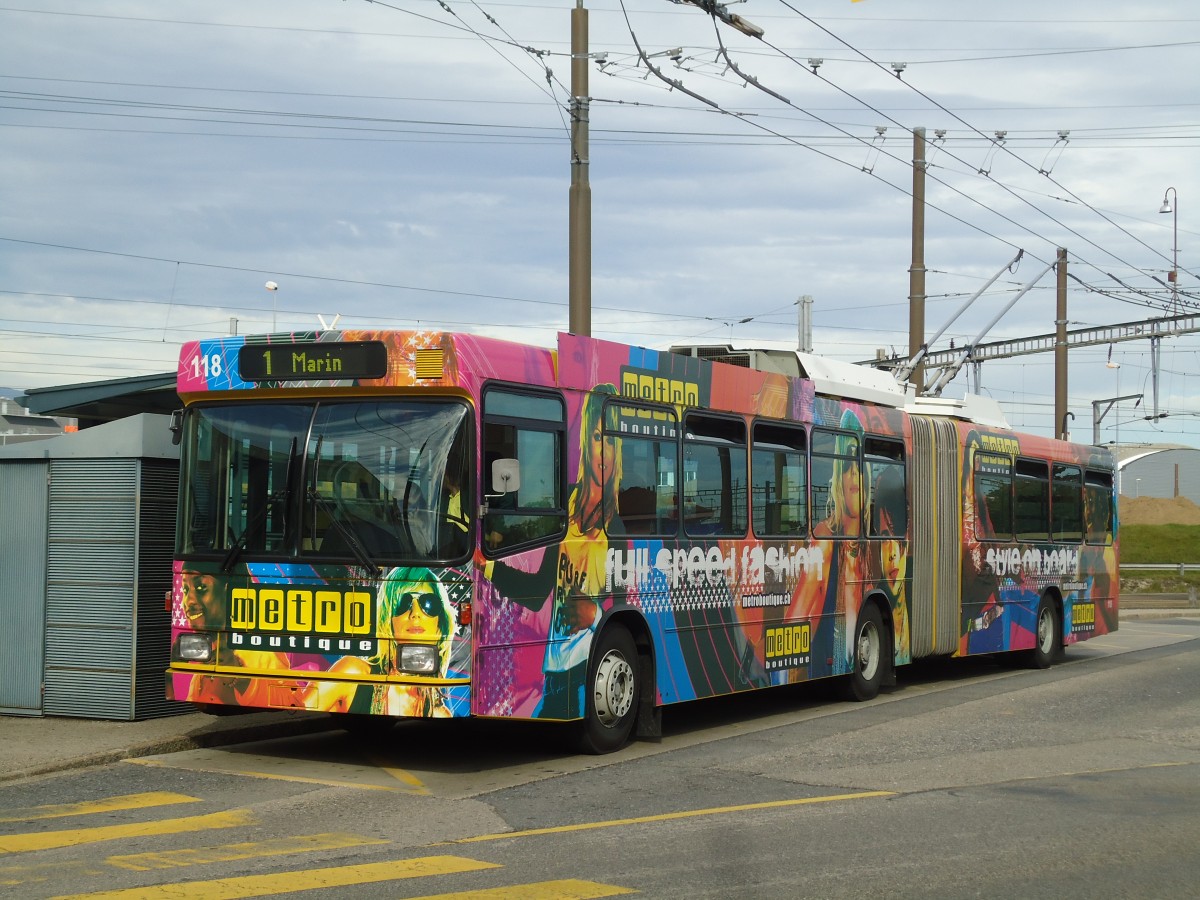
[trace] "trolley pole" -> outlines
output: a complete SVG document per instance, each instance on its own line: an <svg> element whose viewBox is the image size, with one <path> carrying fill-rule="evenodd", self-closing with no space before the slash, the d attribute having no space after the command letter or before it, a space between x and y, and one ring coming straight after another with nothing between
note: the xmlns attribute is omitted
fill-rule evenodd
<svg viewBox="0 0 1200 900"><path fill-rule="evenodd" d="M909 359L916 359L925 342L925 329L926 271L924 258L925 204L925 186L927 162L925 158L925 128L915 128L913 134L912 246L910 273ZM924 393L925 366L921 361L912 370L908 380L915 386L918 396Z"/></svg>
<svg viewBox="0 0 1200 900"><path fill-rule="evenodd" d="M576 335L591 336L591 197L589 179L589 152L588 19L582 0L577 0L571 16L572 53L571 76L571 183L569 191L569 331Z"/></svg>
<svg viewBox="0 0 1200 900"><path fill-rule="evenodd" d="M1055 420L1057 427L1057 437L1062 440L1067 440L1067 426L1066 422L1068 382L1067 313L1067 252L1065 248L1059 248L1056 270L1057 278L1056 336L1055 341Z"/></svg>

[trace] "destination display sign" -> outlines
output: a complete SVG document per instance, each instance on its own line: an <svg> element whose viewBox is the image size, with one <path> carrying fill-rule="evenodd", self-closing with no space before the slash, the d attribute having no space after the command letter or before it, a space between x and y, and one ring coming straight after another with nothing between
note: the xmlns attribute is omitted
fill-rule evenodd
<svg viewBox="0 0 1200 900"><path fill-rule="evenodd" d="M247 344L239 349L239 367L241 378L246 381L269 381L315 379L373 379L383 377L387 372L387 347L380 341L357 342L317 342L282 344Z"/></svg>

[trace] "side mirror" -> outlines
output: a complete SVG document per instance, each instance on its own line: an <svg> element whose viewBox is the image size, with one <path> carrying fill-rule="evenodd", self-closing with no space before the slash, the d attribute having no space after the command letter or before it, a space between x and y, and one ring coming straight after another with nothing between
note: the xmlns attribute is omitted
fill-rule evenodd
<svg viewBox="0 0 1200 900"><path fill-rule="evenodd" d="M520 486L520 467L518 459L504 458L493 461L491 468L491 483L492 493L487 496L498 496L517 491Z"/></svg>
<svg viewBox="0 0 1200 900"><path fill-rule="evenodd" d="M172 435L172 441L173 445L180 445L182 438L183 423L186 412L184 409L177 409L171 413L169 429Z"/></svg>

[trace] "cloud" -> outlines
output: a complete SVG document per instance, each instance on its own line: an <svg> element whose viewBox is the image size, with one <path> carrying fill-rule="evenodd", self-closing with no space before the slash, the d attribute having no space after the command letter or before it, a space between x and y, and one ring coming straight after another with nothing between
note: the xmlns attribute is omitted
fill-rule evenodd
<svg viewBox="0 0 1200 900"><path fill-rule="evenodd" d="M567 196L571 175L568 111L571 0L500 6L450 3L455 16L434 5L275 0L246 5L129 0L97 6L64 0L53 12L0 11L6 69L0 162L7 176L0 232L0 380L23 387L168 370L180 341L226 331L316 326L316 315L341 313L343 326L438 325L545 342L567 324ZM907 4L825 4L803 16L756 1L737 10L767 32L762 43L723 28L720 35L737 67L791 102L791 106L737 78L720 57L713 25L700 10L641 0L626 3L636 38L662 67L663 74L719 106L719 111L637 68L632 36L619 3L590 0L591 50L608 56L589 69L594 327L598 336L659 346L696 340L775 340L795 334L795 301L813 295L817 350L844 359L867 359L877 347L906 347L912 214L912 127L925 127L931 143L925 242L930 333L1023 248L1027 256L947 330L942 342L970 340L1061 245L1071 253L1070 319L1100 326L1160 314L1176 240L1185 295L1197 292L1191 270L1194 127L1189 124L1199 67L1194 46L1179 46L1192 6L1170 1L1134 15L1075 0L1051 6L1018 0L980 16L945 0ZM1019 408L1027 428L1053 429L1049 357L1019 357L985 365L982 386ZM1083 419L1092 400L1116 390L1103 346L1072 349L1071 405ZM1052 273L1002 318L991 337L1048 333L1056 316ZM1196 337L1165 341L1162 378L1184 412L1195 395ZM1148 344L1117 343L1125 386L1150 374ZM1183 218L1156 214L1166 186L1176 186ZM1194 443L1196 417L1181 416L1170 434Z"/></svg>

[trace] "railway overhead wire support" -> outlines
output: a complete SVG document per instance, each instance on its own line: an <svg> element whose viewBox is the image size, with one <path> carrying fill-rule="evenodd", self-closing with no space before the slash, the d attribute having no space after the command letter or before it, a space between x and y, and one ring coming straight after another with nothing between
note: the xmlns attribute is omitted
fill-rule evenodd
<svg viewBox="0 0 1200 900"><path fill-rule="evenodd" d="M1200 333L1200 314L1189 314L1163 317L1065 331L1067 348L1095 346L1128 341L1157 339L1188 334ZM1057 332L1027 337L976 344L971 348L971 361L975 363L1055 351L1058 338ZM926 352L922 360L928 369L943 369L958 363L962 353L961 348ZM857 364L892 370L901 370L909 361L907 357L892 356L879 359L862 360Z"/></svg>

